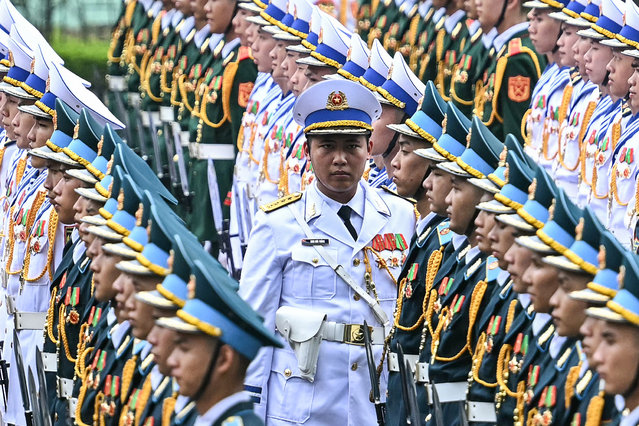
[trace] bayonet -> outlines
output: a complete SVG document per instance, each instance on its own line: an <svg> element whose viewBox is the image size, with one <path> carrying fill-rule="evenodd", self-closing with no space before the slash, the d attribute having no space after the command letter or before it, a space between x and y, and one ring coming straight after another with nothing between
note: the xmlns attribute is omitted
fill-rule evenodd
<svg viewBox="0 0 639 426"><path fill-rule="evenodd" d="M419 412L417 404L416 390L414 385L414 381L411 368L404 356L403 350L401 344L397 343L398 355L399 372L401 380L403 398L406 409L406 423L409 425L420 425L419 418Z"/></svg>
<svg viewBox="0 0 639 426"><path fill-rule="evenodd" d="M187 199L190 195L190 192L188 176L186 164L184 157L184 153L181 140L181 135L179 132L179 126L176 122L172 127L173 137L173 142L175 147L175 151L177 155L178 171L179 176L183 194Z"/></svg>
<svg viewBox="0 0 639 426"><path fill-rule="evenodd" d="M36 370L38 378L39 392L39 396L40 404L44 426L52 426L52 418L50 412L48 402L49 404L48 391L45 376L45 372L40 349L36 345Z"/></svg>
<svg viewBox="0 0 639 426"><path fill-rule="evenodd" d="M372 348L371 335L370 330L366 321L364 321L364 328L363 333L370 379L372 399L375 407L378 425L383 426L385 425L385 404L381 401L379 385L377 377L377 372L374 358Z"/></svg>
<svg viewBox="0 0 639 426"><path fill-rule="evenodd" d="M16 330L14 328L13 335L13 347L15 362L14 368L16 369L21 393L24 411L27 426L34 426L34 420L29 393L27 381L25 375L22 353Z"/></svg>

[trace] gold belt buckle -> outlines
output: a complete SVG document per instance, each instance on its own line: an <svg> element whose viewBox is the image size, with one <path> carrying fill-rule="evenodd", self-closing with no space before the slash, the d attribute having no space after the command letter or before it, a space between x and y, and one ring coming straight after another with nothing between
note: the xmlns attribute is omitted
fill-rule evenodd
<svg viewBox="0 0 639 426"><path fill-rule="evenodd" d="M363 346L365 342L364 341L364 326L359 324L346 324L344 328L344 343L354 345ZM372 336L373 331L372 327L369 327Z"/></svg>

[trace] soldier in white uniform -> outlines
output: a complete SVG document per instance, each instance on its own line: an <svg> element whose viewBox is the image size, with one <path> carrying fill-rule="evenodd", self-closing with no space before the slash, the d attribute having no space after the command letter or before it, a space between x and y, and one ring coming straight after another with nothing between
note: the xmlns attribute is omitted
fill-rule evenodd
<svg viewBox="0 0 639 426"><path fill-rule="evenodd" d="M295 120L303 126L307 139L305 149L316 173L315 181L302 193L295 193L264 206L257 216L245 259L239 293L265 320L266 328L277 330L298 349L263 349L253 362L247 374L246 387L259 401L255 410L271 424L339 425L369 425L375 423L375 410L369 399L371 386L363 341L362 324L366 321L372 328L372 341L375 360L379 364L385 333L389 327L397 291L395 282L415 228L415 217L410 203L391 194L371 188L361 177L372 148L370 140L371 123L380 116L381 106L373 94L360 84L345 80L320 82L301 94L293 110ZM386 377L384 372L380 381L383 395Z"/></svg>

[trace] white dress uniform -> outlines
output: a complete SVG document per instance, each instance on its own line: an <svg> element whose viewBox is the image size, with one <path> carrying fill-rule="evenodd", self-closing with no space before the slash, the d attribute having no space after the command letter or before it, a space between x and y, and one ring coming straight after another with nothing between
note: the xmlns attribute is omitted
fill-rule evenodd
<svg viewBox="0 0 639 426"><path fill-rule="evenodd" d="M366 321L373 328L372 341L376 363L380 362L385 332L389 328L397 294L396 279L400 272L415 226L415 216L411 204L385 191L372 188L363 180L358 183L354 196L349 200L351 232L338 214L342 204L321 193L316 180L302 193L292 194L263 207L263 211L258 212L245 257L239 293L263 318L266 329L277 331L293 340L302 335L302 341L317 342L296 352L286 343L283 349L263 348L249 367L245 384L257 401L256 412L270 425L370 425L376 423L375 409L369 398L370 382L365 349L361 344L360 326ZM307 136L316 129L330 134L336 126L343 132L371 130L370 122L378 118L382 107L369 90L354 82L333 80L317 83L300 96L293 110L296 122L304 127ZM349 284L337 275L330 262L338 262L355 284ZM386 376L383 372L380 382L382 394L385 390Z"/></svg>
<svg viewBox="0 0 639 426"><path fill-rule="evenodd" d="M266 328L275 329L275 313L280 306L291 306L327 314L327 320L343 324L362 324L365 319L369 325L380 326L372 311L317 253L313 247L303 245L301 241L307 237L287 206L270 213L258 213L245 258L239 293L265 320ZM294 352L288 346L284 349L264 349L251 366L245 383L253 389L261 389L260 402L256 407L270 424L302 423L312 425L338 424L343 425L366 425L375 423L375 410L368 397L370 385L364 347L324 340L320 345L316 377L312 383L300 377ZM364 257L368 257L378 300L390 319L394 308L397 289L394 280L400 273L405 251L366 249L377 235L401 234L409 242L415 229L415 217L411 204L398 197L370 187L362 181L353 202L354 215L362 214L358 240L354 242L338 215L335 206L312 183L299 202L289 205L304 217L316 238L329 240L326 248L362 287L367 267ZM376 361L381 360L382 342L378 341L374 348ZM385 260L393 277L379 265L378 256Z"/></svg>
<svg viewBox="0 0 639 426"><path fill-rule="evenodd" d="M528 115L525 116L526 124L526 139L525 152L532 158L537 160L542 147L542 134L544 121L547 113L548 93L550 90L553 82L557 77L562 69L555 63L547 66L540 77L539 81L535 86L531 98L531 106Z"/></svg>

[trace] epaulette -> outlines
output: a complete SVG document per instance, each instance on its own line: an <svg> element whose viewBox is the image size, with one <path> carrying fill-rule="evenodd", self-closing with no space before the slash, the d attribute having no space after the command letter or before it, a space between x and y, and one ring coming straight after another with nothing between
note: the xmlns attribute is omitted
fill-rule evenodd
<svg viewBox="0 0 639 426"><path fill-rule="evenodd" d="M238 57L238 61L240 61L251 58L251 51L249 47L247 46L241 46L239 50Z"/></svg>
<svg viewBox="0 0 639 426"><path fill-rule="evenodd" d="M571 346L567 348L566 349L558 359L558 360L556 364L556 368L560 371L564 369L567 364L566 363L570 357L573 351L573 347Z"/></svg>
<svg viewBox="0 0 639 426"><path fill-rule="evenodd" d="M624 99L623 103L622 104L622 116L625 117L632 115L632 111L630 108L630 106L627 100Z"/></svg>
<svg viewBox="0 0 639 426"><path fill-rule="evenodd" d="M223 60L223 66L225 66L230 62L231 62L235 55L235 53L232 49L231 51Z"/></svg>
<svg viewBox="0 0 639 426"><path fill-rule="evenodd" d="M431 8L426 14L423 19L424 19L425 23L426 22L430 21L435 11L435 9L436 8L432 7Z"/></svg>
<svg viewBox="0 0 639 426"><path fill-rule="evenodd" d="M200 47L200 54L204 54L209 47L210 37L207 37L202 43Z"/></svg>
<svg viewBox="0 0 639 426"><path fill-rule="evenodd" d="M497 258L493 256L489 256L486 260L486 281L489 282L496 280L501 270L499 267Z"/></svg>
<svg viewBox="0 0 639 426"><path fill-rule="evenodd" d="M445 221L437 226L437 231L440 244L440 246L442 246L448 243L452 240L453 234L450 230L449 227L450 223L449 221Z"/></svg>
<svg viewBox="0 0 639 426"><path fill-rule="evenodd" d="M224 39L220 39L219 43L217 45L213 50L213 53L214 57L218 57L221 52L225 44L225 43Z"/></svg>
<svg viewBox="0 0 639 426"><path fill-rule="evenodd" d="M444 25L445 21L445 14L440 17L439 21L435 23L435 30L438 31L442 29Z"/></svg>
<svg viewBox="0 0 639 426"><path fill-rule="evenodd" d="M551 337L554 335L555 329L554 325L552 323L541 336L540 334L540 336L538 340L538 344L541 348L542 347L547 343L549 342ZM546 349L545 347L544 350Z"/></svg>
<svg viewBox="0 0 639 426"><path fill-rule="evenodd" d="M590 384L594 382L593 380L592 380L594 376L592 372L592 370L588 369L581 378L577 381L576 388L575 388L577 396L579 397L583 396L584 392L588 389Z"/></svg>
<svg viewBox="0 0 639 426"><path fill-rule="evenodd" d="M243 421L241 417L237 416L227 417L222 423L222 426L243 426Z"/></svg>
<svg viewBox="0 0 639 426"><path fill-rule="evenodd" d="M466 279L470 278L480 267L483 261L482 257L480 255L471 266L466 270L464 275Z"/></svg>
<svg viewBox="0 0 639 426"><path fill-rule="evenodd" d="M472 35L470 40L471 44L473 44L479 40L483 34L483 30L479 26L478 28L474 34Z"/></svg>
<svg viewBox="0 0 639 426"><path fill-rule="evenodd" d="M270 203L260 206L260 209L266 213L270 213L271 212L300 200L302 196L302 192L296 192L280 198Z"/></svg>
<svg viewBox="0 0 639 426"><path fill-rule="evenodd" d="M456 39L460 32L463 26L462 22L458 22L451 33L452 38L455 39Z"/></svg>
<svg viewBox="0 0 639 426"><path fill-rule="evenodd" d="M409 202L414 205L417 204L417 200L414 199L410 197L406 197L402 196L395 191L385 185L382 185L382 189L386 192Z"/></svg>

